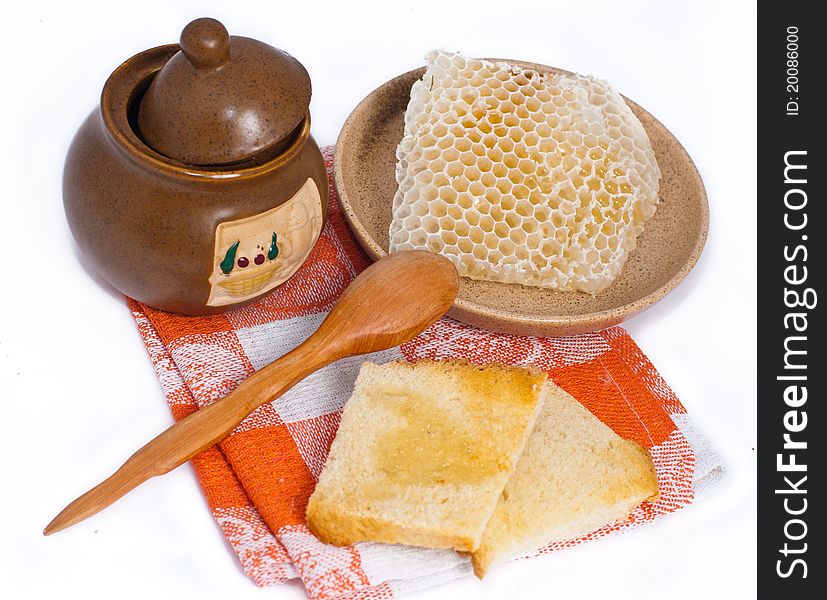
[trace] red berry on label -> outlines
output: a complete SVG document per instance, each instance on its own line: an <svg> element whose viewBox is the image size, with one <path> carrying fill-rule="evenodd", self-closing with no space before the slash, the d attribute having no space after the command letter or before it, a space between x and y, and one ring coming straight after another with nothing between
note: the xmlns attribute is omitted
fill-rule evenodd
<svg viewBox="0 0 827 600"><path fill-rule="evenodd" d="M249 265L249 261L245 256L244 258L243 256L238 259L238 263L237 263L240 268L244 268L248 266Z"/></svg>
<svg viewBox="0 0 827 600"><path fill-rule="evenodd" d="M259 265L263 264L265 260L265 256L262 254L258 254L254 259L255 265Z"/></svg>

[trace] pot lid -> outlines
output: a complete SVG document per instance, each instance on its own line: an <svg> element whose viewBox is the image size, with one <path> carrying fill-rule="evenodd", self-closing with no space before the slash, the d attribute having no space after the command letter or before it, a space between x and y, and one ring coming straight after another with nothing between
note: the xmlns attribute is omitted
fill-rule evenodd
<svg viewBox="0 0 827 600"><path fill-rule="evenodd" d="M239 36L230 36L219 20L202 18L191 22L183 30L180 39L181 48L156 75L140 103L138 114L138 127L145 142L155 150L169 158L191 165L225 165L246 161L286 141L290 133L299 126L307 112L311 95L310 77L302 64L289 54L256 40Z"/></svg>

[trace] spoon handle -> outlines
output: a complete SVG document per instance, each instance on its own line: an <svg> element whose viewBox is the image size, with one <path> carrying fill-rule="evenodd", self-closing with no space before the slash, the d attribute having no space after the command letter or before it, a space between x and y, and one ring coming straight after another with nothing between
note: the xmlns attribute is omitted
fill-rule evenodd
<svg viewBox="0 0 827 600"><path fill-rule="evenodd" d="M166 473L223 439L250 413L260 405L281 395L306 376L341 358L383 350L402 344L422 332L448 310L456 298L459 282L457 271L449 260L426 251L403 251L386 256L367 268L349 284L317 330L297 348L255 373L224 398L183 419L140 449L111 477L67 506L44 530L45 536L61 530L100 511L149 478Z"/></svg>
<svg viewBox="0 0 827 600"><path fill-rule="evenodd" d="M99 512L148 479L167 473L223 439L258 406L282 395L303 378L338 357L327 358L328 354L319 350L312 337L297 348L255 373L225 397L191 414L170 427L138 450L110 477L72 502L49 523L43 533L49 535L75 524Z"/></svg>

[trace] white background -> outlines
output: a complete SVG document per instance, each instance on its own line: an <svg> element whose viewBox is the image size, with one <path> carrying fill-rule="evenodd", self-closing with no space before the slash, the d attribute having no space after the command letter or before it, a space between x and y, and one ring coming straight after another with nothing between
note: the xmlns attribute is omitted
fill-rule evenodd
<svg viewBox="0 0 827 600"><path fill-rule="evenodd" d="M290 52L304 63L313 78L313 132L320 144L333 144L345 117L363 96L392 76L420 65L425 51L437 47L460 50L470 56L497 56L535 61L604 77L659 118L687 148L705 180L711 208L711 235L699 265L682 285L658 305L627 323L628 329L684 403L696 423L728 463L730 476L713 495L648 527L545 557L499 567L482 583L470 578L418 594L415 598L750 598L755 596L756 254L756 69L755 10L752 2L532 1L422 2L159 2L147 0L127 3L17 2L0 19L3 83L0 89L2 191L0 195L0 449L4 468L0 483L0 596L7 598L62 597L303 598L300 583L259 590L244 575L208 511L189 465L148 483L100 515L53 537L43 539L39 532L63 505L109 474L130 453L172 421L137 330L121 296L85 267L66 226L61 201L61 169L70 138L96 102L108 74L128 56L149 47L174 41L190 18L216 16L234 33L258 38Z"/></svg>

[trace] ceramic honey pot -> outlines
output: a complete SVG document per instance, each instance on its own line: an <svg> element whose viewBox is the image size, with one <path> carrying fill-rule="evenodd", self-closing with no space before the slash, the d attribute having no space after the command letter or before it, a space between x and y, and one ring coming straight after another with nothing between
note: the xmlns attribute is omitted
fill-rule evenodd
<svg viewBox="0 0 827 600"><path fill-rule="evenodd" d="M317 241L327 213L328 181L321 152L310 134L310 79L304 67L292 56L256 40L228 34L223 25L212 19L197 19L183 30L180 43L153 48L131 57L111 74L103 89L100 106L85 120L71 144L64 169L63 196L68 223L78 246L104 278L122 293L156 308L193 315L215 313L250 302L285 282L301 265Z"/></svg>

